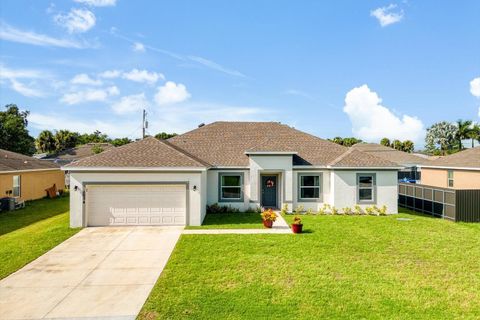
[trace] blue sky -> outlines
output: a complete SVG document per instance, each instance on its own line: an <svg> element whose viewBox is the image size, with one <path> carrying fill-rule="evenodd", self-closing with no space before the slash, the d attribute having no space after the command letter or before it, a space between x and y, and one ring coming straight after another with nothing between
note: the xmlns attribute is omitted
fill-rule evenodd
<svg viewBox="0 0 480 320"><path fill-rule="evenodd" d="M116 137L140 137L141 108L148 108L151 135L163 131L185 132L200 124L220 120L258 120L279 121L322 137L356 136L373 142L383 137L414 140L422 145L425 128L439 120L455 121L460 118L479 121L480 79L480 2L475 0L454 2L422 1L141 1L114 0L33 1L7 0L0 3L0 104L15 103L31 112L29 128L33 136L43 129L68 129L83 132L97 129Z"/></svg>

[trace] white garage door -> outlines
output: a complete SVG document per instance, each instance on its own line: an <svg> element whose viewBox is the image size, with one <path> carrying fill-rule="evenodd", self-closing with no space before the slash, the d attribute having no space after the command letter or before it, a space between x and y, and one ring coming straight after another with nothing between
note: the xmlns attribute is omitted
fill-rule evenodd
<svg viewBox="0 0 480 320"><path fill-rule="evenodd" d="M88 185L86 188L86 210L87 222L89 226L128 225L186 225L186 185L166 185Z"/></svg>

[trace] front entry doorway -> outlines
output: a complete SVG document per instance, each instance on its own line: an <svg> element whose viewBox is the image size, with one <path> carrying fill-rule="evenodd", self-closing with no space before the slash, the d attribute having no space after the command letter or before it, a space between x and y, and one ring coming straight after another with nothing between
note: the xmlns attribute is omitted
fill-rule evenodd
<svg viewBox="0 0 480 320"><path fill-rule="evenodd" d="M261 186L262 198L261 196L262 201L261 205L264 207L269 208L277 208L277 176L273 175L262 175L261 178Z"/></svg>

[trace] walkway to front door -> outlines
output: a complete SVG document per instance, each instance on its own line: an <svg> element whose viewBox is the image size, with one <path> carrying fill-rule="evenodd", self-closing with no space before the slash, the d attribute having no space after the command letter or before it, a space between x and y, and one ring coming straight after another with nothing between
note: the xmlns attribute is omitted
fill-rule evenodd
<svg viewBox="0 0 480 320"><path fill-rule="evenodd" d="M261 180L262 204L261 202L262 207L271 208L277 208L277 176L275 175L263 175L261 176Z"/></svg>
<svg viewBox="0 0 480 320"><path fill-rule="evenodd" d="M101 227L99 228L86 228L74 236L13 274L0 281L0 319L39 319L43 318L78 319L135 319L168 260L184 227Z"/></svg>

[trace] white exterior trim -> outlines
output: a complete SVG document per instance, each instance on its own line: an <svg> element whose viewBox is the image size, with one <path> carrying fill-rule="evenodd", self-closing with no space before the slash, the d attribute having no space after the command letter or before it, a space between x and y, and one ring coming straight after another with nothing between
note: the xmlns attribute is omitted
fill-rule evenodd
<svg viewBox="0 0 480 320"><path fill-rule="evenodd" d="M438 169L457 170L461 170L476 171L480 171L480 168L472 167L461 167L443 166L436 166L426 165L422 165L417 167L424 168Z"/></svg>
<svg viewBox="0 0 480 320"><path fill-rule="evenodd" d="M111 172L128 171L137 171L141 172L146 171L171 172L175 172L177 171L181 172L188 171L206 171L208 168L190 167L72 167L64 166L59 169L64 171L75 172L86 172L107 171Z"/></svg>
<svg viewBox="0 0 480 320"><path fill-rule="evenodd" d="M55 171L57 170L62 171L62 168L58 167L58 168L39 169L32 169L18 170L0 171L0 174L10 173L14 174L16 173L33 172L50 171Z"/></svg>
<svg viewBox="0 0 480 320"><path fill-rule="evenodd" d="M405 168L406 167L339 167L327 166L328 169L337 170L392 170L396 171L397 170L401 170Z"/></svg>
<svg viewBox="0 0 480 320"><path fill-rule="evenodd" d="M298 152L292 151L245 151L244 154L249 155L294 155L298 154Z"/></svg>

